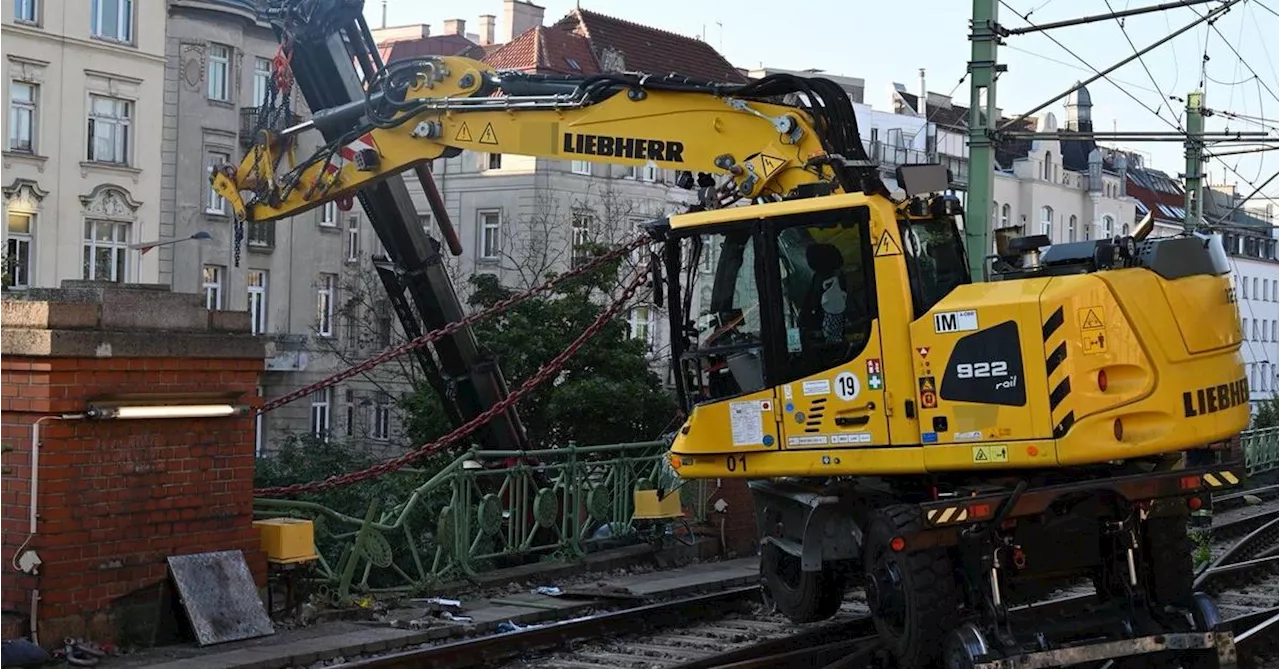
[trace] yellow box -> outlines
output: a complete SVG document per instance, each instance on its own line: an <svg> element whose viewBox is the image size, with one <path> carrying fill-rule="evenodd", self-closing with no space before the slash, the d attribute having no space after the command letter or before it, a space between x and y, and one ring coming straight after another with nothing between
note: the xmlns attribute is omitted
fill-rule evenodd
<svg viewBox="0 0 1280 669"><path fill-rule="evenodd" d="M636 490L633 494L633 501L635 510L633 514L633 519L669 519L683 517L683 512L679 494L675 491L669 491L659 500L658 495L658 490Z"/></svg>
<svg viewBox="0 0 1280 669"><path fill-rule="evenodd" d="M314 526L311 520L283 517L254 521L253 525L260 531L262 549L266 554L269 562L284 564L304 562L318 559L314 539Z"/></svg>

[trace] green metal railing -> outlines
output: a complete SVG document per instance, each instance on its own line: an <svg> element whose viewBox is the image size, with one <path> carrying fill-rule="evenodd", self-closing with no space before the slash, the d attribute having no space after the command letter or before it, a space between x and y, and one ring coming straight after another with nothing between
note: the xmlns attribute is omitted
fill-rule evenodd
<svg viewBox="0 0 1280 669"><path fill-rule="evenodd" d="M1271 427L1245 431L1240 434L1241 447L1244 453L1246 474L1250 476L1274 470L1280 465L1280 428Z"/></svg>
<svg viewBox="0 0 1280 669"><path fill-rule="evenodd" d="M669 490L680 484L666 457L667 442L654 441L625 444L581 447L576 446L534 451L471 451L458 458L383 511L389 500L374 500L360 519L314 502L263 498L255 499L255 518L293 517L313 520L320 557L316 568L336 601L348 598L352 592L412 591L453 578L476 579L481 573L499 567L543 559L579 559L604 539L637 541L631 522L634 490L659 486ZM704 487L694 482L679 488L683 505L698 521L706 518ZM404 469L391 476L423 475L422 471ZM501 466L507 458L520 458L513 466Z"/></svg>

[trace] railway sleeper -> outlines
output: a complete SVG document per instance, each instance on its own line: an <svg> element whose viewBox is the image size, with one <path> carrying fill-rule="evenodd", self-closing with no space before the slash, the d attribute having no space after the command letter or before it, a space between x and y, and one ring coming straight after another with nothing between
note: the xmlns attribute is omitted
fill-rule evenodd
<svg viewBox="0 0 1280 669"><path fill-rule="evenodd" d="M1190 514L1208 504L1211 493L1238 485L1243 467L1236 463L1144 472L1129 465L1079 471L1073 481L1059 472L992 473L981 479L912 478L823 480L783 479L751 481L761 542L761 578L766 594L779 611L798 624L833 617L846 590L862 585L880 638L902 669L944 665L950 669L1057 666L1096 660L1141 661L1174 655L1184 667L1235 667L1235 648L1211 598L1193 590L1192 542L1186 533ZM1095 595L1073 608L1025 606L1010 615L1011 606L1035 603L1082 577L1093 582Z"/></svg>

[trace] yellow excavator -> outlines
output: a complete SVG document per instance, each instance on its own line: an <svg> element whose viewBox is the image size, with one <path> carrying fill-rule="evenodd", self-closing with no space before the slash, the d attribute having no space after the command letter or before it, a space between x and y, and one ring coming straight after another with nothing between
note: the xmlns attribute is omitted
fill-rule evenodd
<svg viewBox="0 0 1280 669"><path fill-rule="evenodd" d="M473 151L673 169L700 204L647 226L663 268L654 288L667 302L676 389L688 415L670 446L670 463L683 479L747 478L756 502L763 582L774 604L798 623L834 616L847 589L862 586L884 645L902 667L1044 666L1157 652L1193 654L1198 666L1229 666L1231 652L1211 599L1193 591L1187 516L1242 477L1240 466L1210 456L1189 467L1181 456L1230 438L1245 427L1250 414L1235 301L1221 244L1211 234L1164 238L1128 237L1062 244L1037 236L1002 239L984 263L987 281L971 282L963 240L964 216L946 170L936 165L902 165L891 190L864 149L849 98L830 80L776 74L741 86L616 72L572 78L498 71L467 57L423 57L382 65L350 0L275 0L277 27L314 113L310 121L262 132L240 163L213 170L213 186L243 222L266 222L291 217L331 201L379 206L378 185L407 171L427 179L426 162ZM1042 617L1031 604L1059 584L1091 581L1097 596L1068 619ZM312 130L325 136L321 150L294 162L297 136ZM323 94L336 72L346 73L347 101Z"/></svg>

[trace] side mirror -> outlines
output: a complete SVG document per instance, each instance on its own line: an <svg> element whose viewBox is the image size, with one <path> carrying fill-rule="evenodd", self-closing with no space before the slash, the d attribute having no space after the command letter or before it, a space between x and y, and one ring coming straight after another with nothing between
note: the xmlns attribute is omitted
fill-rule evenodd
<svg viewBox="0 0 1280 669"><path fill-rule="evenodd" d="M654 305L659 308L662 308L664 304L662 265L658 252L651 250L649 266Z"/></svg>

